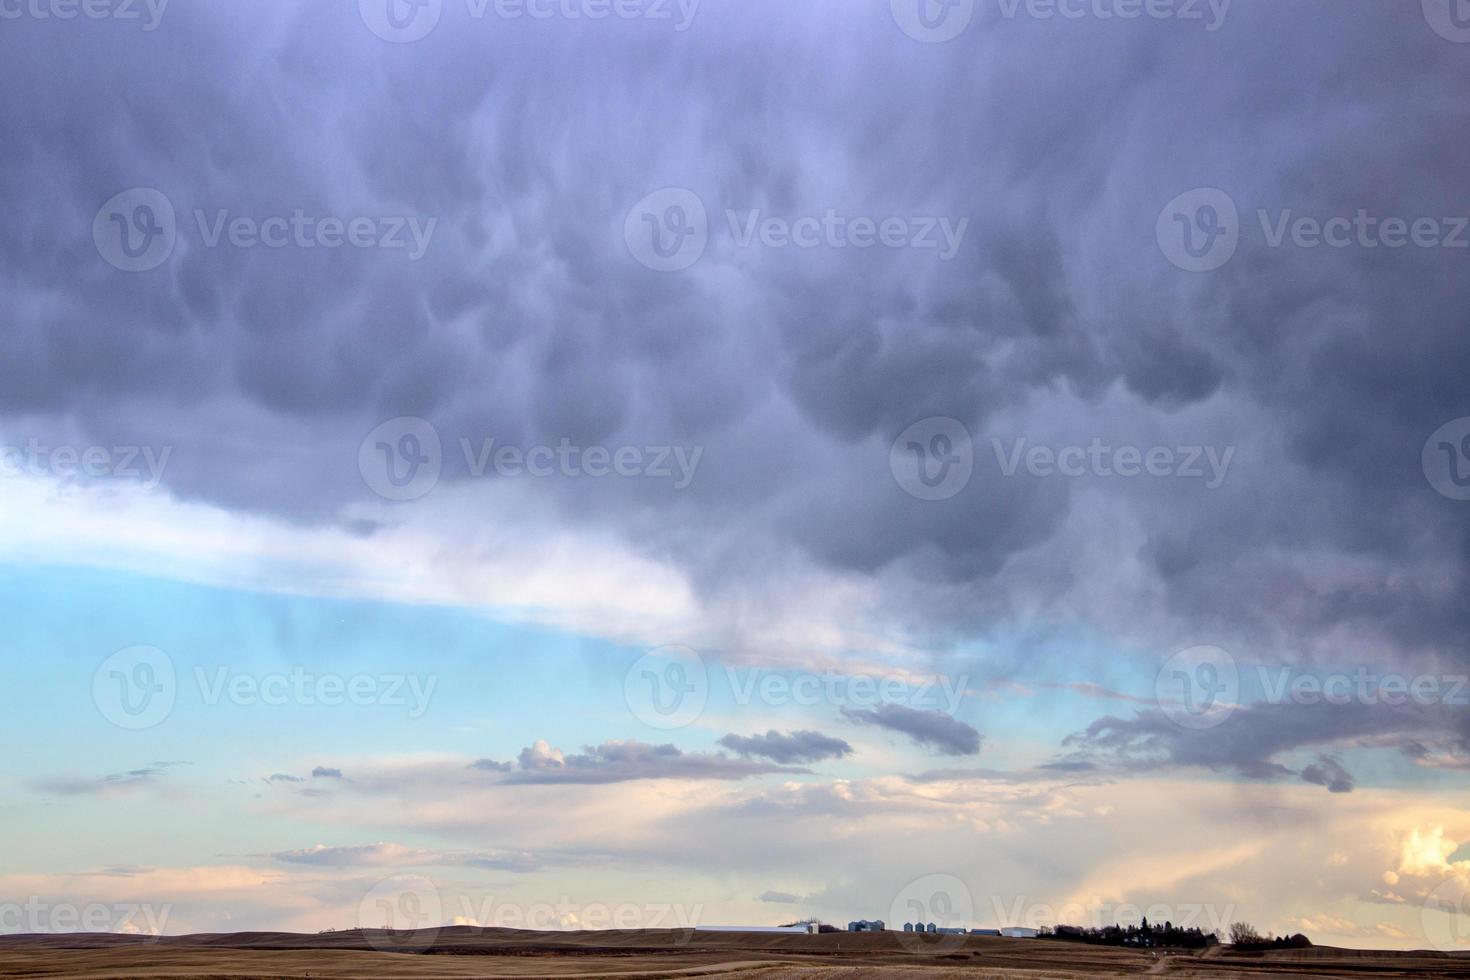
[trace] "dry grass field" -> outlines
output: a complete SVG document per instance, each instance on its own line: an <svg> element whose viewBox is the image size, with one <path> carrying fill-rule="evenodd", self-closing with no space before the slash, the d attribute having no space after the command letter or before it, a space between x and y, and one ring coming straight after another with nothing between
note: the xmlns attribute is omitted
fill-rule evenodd
<svg viewBox="0 0 1470 980"><path fill-rule="evenodd" d="M624 977L642 980L719 975L748 980L986 980L1012 977L1049 980L1155 975L1204 980L1277 976L1314 977L1470 977L1470 955L1380 952L1326 948L1242 954L1219 948L1202 953L1134 951L1043 940L966 937L932 951L912 950L898 933L804 936L662 930L554 933L458 927L416 934L351 931L310 936L276 933L182 936L153 940L101 935L0 937L0 977L151 978L297 978L488 977L563 978Z"/></svg>
<svg viewBox="0 0 1470 980"><path fill-rule="evenodd" d="M1344 950L1324 947L1246 954L1218 948L1202 953L1133 951L1042 940L964 937L931 952L911 950L900 934L777 935L663 930L554 933L456 927L418 934L349 931L322 935L263 933L185 936L151 940L105 935L0 937L0 977L224 980L228 978L570 978L619 977L641 980L721 975L737 980L994 980L1078 980L1082 978L1164 975L1185 980L1232 980L1272 976L1370 978L1419 977L1470 978L1470 955Z"/></svg>

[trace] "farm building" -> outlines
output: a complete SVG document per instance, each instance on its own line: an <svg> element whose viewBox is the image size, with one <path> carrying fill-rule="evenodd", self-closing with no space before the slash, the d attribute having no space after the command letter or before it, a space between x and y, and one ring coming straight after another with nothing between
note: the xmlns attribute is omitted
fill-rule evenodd
<svg viewBox="0 0 1470 980"><path fill-rule="evenodd" d="M698 926L695 931L727 932L779 934L816 934L818 930L818 923L813 922L787 926Z"/></svg>

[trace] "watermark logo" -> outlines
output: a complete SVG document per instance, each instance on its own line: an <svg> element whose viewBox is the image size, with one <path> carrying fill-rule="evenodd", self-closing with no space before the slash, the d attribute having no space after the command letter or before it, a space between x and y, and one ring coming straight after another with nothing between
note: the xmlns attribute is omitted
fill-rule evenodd
<svg viewBox="0 0 1470 980"><path fill-rule="evenodd" d="M164 263L173 253L177 240L177 227L175 211L169 198L157 189L140 187L122 191L103 204L94 217L92 238L101 257L111 265L124 272L137 273L149 271Z"/></svg>
<svg viewBox="0 0 1470 980"><path fill-rule="evenodd" d="M226 702L241 707L299 705L305 707L402 707L410 719L417 720L427 712L438 682L438 675L321 673L296 665L288 671L263 674L240 673L222 665L211 668L195 666L191 678L202 704L211 708ZM164 651L152 646L135 646L114 653L96 671L93 678L93 701L105 718L123 728L138 730L158 726L173 712L181 689L173 660Z"/></svg>
<svg viewBox="0 0 1470 980"><path fill-rule="evenodd" d="M891 10L896 23L907 36L922 43L943 43L954 39L966 30L973 18L976 4L975 0L891 0Z"/></svg>
<svg viewBox="0 0 1470 980"><path fill-rule="evenodd" d="M1470 879L1459 877L1447 879L1425 897L1419 909L1420 920L1424 927L1424 936L1435 949L1448 953L1470 949Z"/></svg>
<svg viewBox="0 0 1470 980"><path fill-rule="evenodd" d="M152 32L159 26L170 0L0 0L0 20L15 20L22 19L71 21L80 16L90 20L136 21L141 23L143 32Z"/></svg>
<svg viewBox="0 0 1470 980"><path fill-rule="evenodd" d="M895 897L891 905L889 920L885 923L890 930L896 930L901 944L910 952L932 955L950 952L964 945L966 932L974 918L974 901L971 891L962 880L951 874L937 873L923 876L908 883Z"/></svg>
<svg viewBox="0 0 1470 980"><path fill-rule="evenodd" d="M360 249L405 250L409 261L419 261L427 252L438 224L438 218L413 215L374 216L358 215L349 217L312 215L297 207L288 213L261 217L234 214L228 209L216 209L212 214L197 208L193 213L202 246L212 249L225 245L237 249L266 248L276 250L292 247L301 249L350 247Z"/></svg>
<svg viewBox="0 0 1470 980"><path fill-rule="evenodd" d="M807 250L819 248L864 250L872 248L934 250L941 261L951 261L957 254L969 228L969 217L952 218L945 216L849 216L829 207L822 215L808 214L793 219L766 214L758 209L742 213L735 210L726 210L726 220L735 244L741 248L749 248L756 244L769 249L797 248Z"/></svg>
<svg viewBox="0 0 1470 980"><path fill-rule="evenodd" d="M442 15L443 0L358 0L360 16L370 31L383 40L393 43L411 43L422 39L432 32L438 24Z"/></svg>
<svg viewBox="0 0 1470 980"><path fill-rule="evenodd" d="M414 874L400 874L381 880L364 895L358 906L356 924L371 946L382 951L422 953L434 945L444 918L442 898L435 883L425 876Z"/></svg>
<svg viewBox="0 0 1470 980"><path fill-rule="evenodd" d="M1470 0L1422 0L1423 15L1432 29L1441 37L1456 43L1470 43Z"/></svg>
<svg viewBox="0 0 1470 980"><path fill-rule="evenodd" d="M659 445L581 446L564 437L554 445L540 444L527 447L500 443L494 438L473 439L462 436L457 440L469 478L593 479L632 478L666 481L678 492L692 486L704 455L703 446ZM359 471L368 488L386 499L402 502L420 499L435 489L443 471L443 449L437 429L426 420L408 417L391 420L375 429L359 444Z"/></svg>
<svg viewBox="0 0 1470 980"><path fill-rule="evenodd" d="M640 20L671 24L676 32L686 32L693 24L702 0L463 0L464 13L472 22L492 17L506 21L534 20L601 21L613 18L624 21ZM359 0L359 11L363 21L376 36L392 43L412 43L427 37L439 24L443 11L443 0Z"/></svg>
<svg viewBox="0 0 1470 980"><path fill-rule="evenodd" d="M703 713L709 694L709 677L705 663L698 653L686 647L676 645L660 647L645 654L636 661L625 675L624 684L625 701L633 715L650 727L661 730L671 730L685 727L692 723Z"/></svg>
<svg viewBox="0 0 1470 980"><path fill-rule="evenodd" d="M1255 209L1261 243L1272 251L1288 247L1305 250L1328 249L1395 250L1405 248L1460 250L1470 249L1470 215L1381 215L1361 207L1351 214L1312 215L1300 213L1293 208ZM1237 206L1229 196L1212 187L1191 191L1170 202L1160 214L1156 232L1160 247L1170 262L1187 271L1208 272L1219 268L1232 259L1244 235Z"/></svg>
<svg viewBox="0 0 1470 980"><path fill-rule="evenodd" d="M467 436L459 440L468 473L474 478L483 478L492 472L502 478L528 477L542 479L554 477L603 479L609 477L669 480L675 490L685 490L692 484L704 453L704 448L669 445L581 446L564 437L557 445L535 445L527 449L514 445L498 445L495 438L483 438L477 447Z"/></svg>
<svg viewBox="0 0 1470 980"><path fill-rule="evenodd" d="M1169 658L1156 676L1155 693L1157 702L1166 716L1181 727L1197 730L1213 728L1227 720L1237 707L1240 691L1239 672L1236 662L1229 652L1215 646L1202 645L1180 651Z"/></svg>
<svg viewBox="0 0 1470 980"><path fill-rule="evenodd" d="M374 493L391 501L406 502L417 500L429 494L438 484L442 470L442 446L438 432L432 424L422 418L400 417L388 421L375 428L360 444L358 458L359 471L365 483Z"/></svg>
<svg viewBox="0 0 1470 980"><path fill-rule="evenodd" d="M1206 32L1213 33L1224 25L1232 0L998 0L1004 18L1010 21L1023 11L1030 18L1040 20L1060 19L1075 21L1087 19L1128 21L1143 18L1158 21L1170 20L1203 22Z"/></svg>
<svg viewBox="0 0 1470 980"><path fill-rule="evenodd" d="M210 671L196 666L193 675L204 704L212 707L224 701L243 707L257 706L277 707L295 704L306 707L373 706L407 708L407 717L416 721L426 713L438 682L438 675L378 674L361 673L348 676L334 673L317 673L296 665L290 671L259 675L233 673L228 666L219 666Z"/></svg>
<svg viewBox="0 0 1470 980"><path fill-rule="evenodd" d="M935 215L851 215L831 206L821 212L787 216L770 214L761 209L725 209L723 228L735 248L865 250L874 249L932 251L940 261L951 261L959 252L969 228L970 218ZM625 218L624 235L629 251L640 264L659 272L676 272L689 268L703 256L716 229L701 198L686 188L665 188L641 200Z"/></svg>
<svg viewBox="0 0 1470 980"><path fill-rule="evenodd" d="M709 233L708 215L702 200L692 191L685 188L669 187L651 193L636 204L625 218L624 237L629 251L639 263L652 270L662 272L676 272L689 268L702 257L708 245Z"/></svg>
<svg viewBox="0 0 1470 980"><path fill-rule="evenodd" d="M455 920L473 922L485 928L517 929L541 931L556 930L678 930L674 938L676 945L687 945L703 914L702 904L689 906L665 903L642 904L626 903L578 902L563 894L554 902L513 903L499 901L492 895L475 902L465 895L460 897L461 915Z"/></svg>
<svg viewBox="0 0 1470 980"><path fill-rule="evenodd" d="M174 906L130 903L90 903L82 904L46 902L38 896L29 896L25 902L0 902L0 934L108 933L138 936L161 936Z"/></svg>
<svg viewBox="0 0 1470 980"><path fill-rule="evenodd" d="M1421 457L1423 471L1430 485L1443 496L1456 501L1470 501L1470 416L1451 421L1440 428L1425 442Z"/></svg>
<svg viewBox="0 0 1470 980"><path fill-rule="evenodd" d="M1208 272L1218 269L1230 261L1239 246L1240 230L1238 210L1232 198L1221 189L1205 187L1188 191L1171 200L1161 212L1156 224L1156 239L1163 254L1175 266L1189 272Z"/></svg>
<svg viewBox="0 0 1470 980"><path fill-rule="evenodd" d="M1261 664L1255 670L1267 704L1292 704L1309 706L1324 703L1339 706L1351 704L1400 706L1404 705L1470 707L1470 674L1424 674L1412 675L1396 672L1381 673L1364 665L1357 666L1354 672L1298 673L1288 666L1273 669Z"/></svg>
<svg viewBox="0 0 1470 980"><path fill-rule="evenodd" d="M927 501L946 500L959 494L968 486L974 470L974 445L968 429L960 421L946 417L931 417L915 423L902 432L890 447L890 469L899 487L915 498Z"/></svg>
<svg viewBox="0 0 1470 980"><path fill-rule="evenodd" d="M145 490L152 490L160 485L173 450L169 445L160 449L150 446L78 446L72 445L50 446L33 437L24 445L0 445L0 478L15 478L27 475L35 477L51 476L63 480L82 478L139 480Z"/></svg>
<svg viewBox="0 0 1470 980"><path fill-rule="evenodd" d="M1215 490L1224 485L1236 448L1193 445L1140 447L1134 446L1114 447L1095 437L1089 446L1074 445L1058 447L1030 443L1024 438L1015 439L1008 448L1001 438L993 438L992 447L1002 474L1010 479L1023 469L1033 477L1044 478L1059 475L1064 477L1131 478L1142 476L1202 480L1207 490Z"/></svg>
<svg viewBox="0 0 1470 980"><path fill-rule="evenodd" d="M727 664L723 668L726 683L737 705L747 707L756 702L766 707L830 705L850 709L870 709L888 705L897 705L925 711L939 711L954 717L969 689L969 676L896 674L840 673L835 671L786 673L759 667L742 669Z"/></svg>
<svg viewBox="0 0 1470 980"><path fill-rule="evenodd" d="M1414 218L1376 215L1363 208L1350 217L1342 214L1321 218L1311 215L1298 214L1292 209L1280 209L1273 215L1270 210L1257 208L1257 216L1267 248L1278 249L1288 244L1299 249L1331 248L1398 249L1403 247L1461 249L1470 248L1470 240L1466 234L1470 226L1470 216L1419 216Z"/></svg>
<svg viewBox="0 0 1470 980"><path fill-rule="evenodd" d="M104 718L118 727L129 730L142 730L154 727L163 722L173 710L177 694L177 679L173 662L165 652L155 647L140 645L119 650L107 658L93 674L92 695L94 703Z"/></svg>

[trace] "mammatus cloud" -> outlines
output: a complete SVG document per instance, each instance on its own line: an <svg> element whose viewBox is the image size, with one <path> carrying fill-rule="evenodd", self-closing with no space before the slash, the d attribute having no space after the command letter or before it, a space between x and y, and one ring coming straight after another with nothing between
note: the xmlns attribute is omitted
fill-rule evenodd
<svg viewBox="0 0 1470 980"><path fill-rule="evenodd" d="M982 737L975 728L939 710L921 710L895 704L884 704L872 709L843 708L842 714L854 723L878 727L905 735L918 745L936 750L945 755L974 755L980 751Z"/></svg>
<svg viewBox="0 0 1470 980"><path fill-rule="evenodd" d="M249 21L212 7L178 8L134 44L110 38L105 62L67 23L24 23L0 41L0 123L29 137L10 151L0 201L24 233L4 239L13 356L0 366L0 420L8 441L173 447L160 486L177 499L374 534L409 526L488 563L494 550L465 532L505 506L505 487L473 473L479 444L678 445L706 450L697 480L683 492L649 479L548 478L514 502L537 526L653 559L721 628L740 633L735 608L783 607L782 597L845 588L873 597L873 634L941 642L1009 622L1034 607L1164 649L1199 622L1221 623L1262 646L1291 632L1397 654L1465 645L1463 520L1425 482L1417 452L1438 425L1470 412L1455 367L1470 358L1461 316L1468 289L1454 249L1273 249L1254 213L1441 215L1456 207L1469 108L1411 98L1457 72L1463 51L1433 33L1414 4L1379 5L1349 18L1333 0L1239 0L1221 30L1191 34L1144 22L1013 22L992 14L950 44L916 46L885 16L856 16L841 2L710 4L674 44L635 32L443 29L417 46L385 46L349 8L255 3ZM779 216L925 214L970 219L971 233L948 262L918 251L746 247L718 229L726 210ZM1228 482L1212 492L1183 480L1004 475L991 446L1020 438L1046 445L1193 444L1238 449ZM313 215L401 214L439 222L422 259L376 249L244 249L208 245L195 214L268 218L301 208ZM433 421L443 445L439 500L465 492L462 508L383 507L359 474L358 447L380 421L408 414ZM619 234L630 208L654 186L684 186L703 198L719 234L688 274L661 276L636 263ZM165 265L137 276L108 267L86 239L97 208L125 185L159 188L175 203L183 240ZM1208 276L1184 275L1161 255L1154 226L1168 198L1201 185L1226 190L1252 232L1230 264ZM939 414L964 422L976 441L975 476L966 491L940 506L905 495L888 472L888 447L908 424ZM998 81L1054 58L1079 74L1037 90L1047 114L1018 112ZM544 154L524 141L525 120L553 118L601 152ZM375 123L404 100L455 137L380 139ZM1276 100L1286 138L1244 141L1252 107L1320 87L1331 106ZM256 67L303 115L283 122L266 104L240 99L231 79ZM940 80L970 106L963 122L912 110L912 96ZM139 79L143 119L90 99L116 71ZM353 78L388 71L393 83L348 97L303 63ZM669 138L656 149L638 143L628 118L662 118ZM1321 86L1346 65L1370 73L1365 95ZM79 288L56 296L56 269L79 269ZM805 58L766 45L775 24ZM197 133L158 154L156 133ZM1118 173L1101 192L1081 175ZM545 85L546 65L578 66ZM1069 132L1066 151L1035 164ZM160 59L157 46L201 56Z"/></svg>
<svg viewBox="0 0 1470 980"><path fill-rule="evenodd" d="M734 733L728 734L719 740L719 744L744 757L757 756L769 759L779 764L811 763L829 759L839 759L852 753L853 749L846 741L809 730L794 731L783 734L773 729L762 735L742 736Z"/></svg>
<svg viewBox="0 0 1470 980"><path fill-rule="evenodd" d="M693 27L673 38L628 23L453 23L415 45L388 45L365 28L352 4L178 4L146 35L85 19L9 19L0 35L0 132L0 277L0 436L7 468L29 445L137 449L142 475L101 480L54 465L6 479L0 550L17 561L97 565L306 594L481 607L629 643L695 635L712 650L878 655L925 668L942 657L983 681L1033 673L1065 693L1129 701L1107 672L1120 650L1147 664L1202 639L1287 660L1464 671L1470 659L1470 507L1424 479L1426 437L1470 410L1470 284L1461 247L1317 248L1268 241L1278 217L1463 218L1470 101L1451 97L1468 49L1435 33L1415 2L1236 0L1220 29L1104 18L1008 19L984 3L966 33L938 46L903 36L882 3L707 2ZM901 885L954 833L973 836L966 876L1021 895L1098 884L1142 899L1209 888L1256 895L1279 916L1368 893L1409 935L1431 883L1466 871L1441 851L1470 838L1431 802L1470 771L1466 712L1247 705L1217 730L1189 733L1149 710L1098 719L1047 761L1005 775L972 768L775 787L747 775L801 773L769 755L729 756L626 741L565 753L539 742L516 760L321 772L271 799L333 840L442 834L446 852L479 847L488 813L529 846L611 835L625 860L751 875L738 894L788 882L839 910ZM308 861L270 869L186 867L76 881L8 876L4 892L181 895L183 924L334 925L312 919L334 897ZM725 215L926 214L971 221L952 258L887 249L781 249L736 242ZM315 216L400 215L438 224L421 258L371 249L244 249L208 244L198 216L286 217L299 208ZM640 477L491 478L474 471L487 438L501 445L681 446L704 451L690 486ZM1011 469L999 447L1193 446L1235 451L1224 481ZM714 232L702 260L676 276L641 267L621 234L634 202L658 186L685 187L706 205ZM157 188L174 203L180 240L166 263L137 275L110 267L90 239L100 205L127 187ZM1223 268L1197 275L1171 265L1155 233L1166 200L1195 188L1217 188L1239 206L1240 247ZM441 439L441 479L423 500L389 504L368 486L360 454L368 432L399 415L428 419ZM896 481L889 450L908 425L952 417L973 437L971 482L950 500L918 500ZM982 741L970 726L879 709L849 716L946 755L974 755ZM109 776L26 782L78 805L119 792L142 804L174 781L147 766ZM1208 875L1185 881L1203 829L1246 839ZM819 859L835 819L849 826L851 881L832 881ZM1397 763L1426 795L1375 792L1370 776ZM1010 855L1056 855L1050 878ZM1343 865L1318 844L1354 841ZM1100 638L1076 656L1057 636ZM1415 827L1401 857L1377 852ZM606 799L634 813L608 828Z"/></svg>
<svg viewBox="0 0 1470 980"><path fill-rule="evenodd" d="M1304 659L1342 652L1385 664L1428 653L1465 665L1470 569L1463 512L1427 483L1419 454L1430 432L1470 411L1458 366L1470 360L1469 286L1457 248L1321 249L1271 246L1257 212L1416 218L1459 209L1470 106L1414 97L1461 71L1464 51L1435 34L1412 2L1346 14L1334 0L1237 0L1220 30L1190 34L1155 23L1013 22L992 13L948 45L916 45L885 16L856 16L842 2L709 4L675 45L636 32L440 30L417 46L386 46L348 8L265 0L246 18L213 6L178 7L136 43L30 21L0 38L0 125L28 138L4 149L0 202L18 233L2 237L11 356L0 366L0 433L8 444L171 448L152 499L169 523L228 542L237 520L266 521L285 555L311 542L309 569L354 567L353 586L474 604L504 593L550 619L644 640L670 623L739 652L813 636L826 648L920 654L1048 618L1013 645L973 658L976 675L1004 677L1033 662L1049 628L1076 626L1163 657L1209 623L1243 646L1279 651L1308 636ZM779 216L925 214L971 221L949 261L913 250L750 247L718 230L728 211ZM422 258L376 249L244 249L207 243L198 215L267 218L299 210L344 219L362 211L438 221ZM474 469L487 438L500 444L703 448L698 476L683 491L654 479L488 479ZM994 449L1025 438L1030 446L1161 445L1236 449L1227 480L1213 490L1182 478L1008 473ZM633 259L620 232L629 211L654 186L683 186L704 200L718 234L688 274L656 274ZM182 241L164 265L136 276L110 267L87 239L100 204L128 186L158 188L175 204ZM1208 275L1184 274L1161 253L1155 227L1167 199L1196 187L1219 187L1239 206L1243 239L1232 262ZM441 437L442 477L426 499L391 508L366 485L358 456L368 432L400 415L428 419ZM942 414L974 436L973 480L950 501L916 500L894 482L888 449L909 424ZM1075 70L1033 91L1048 113L1018 112L1002 81L1052 59ZM525 120L550 118L600 149L597 158L528 145ZM377 121L408 103L454 139L381 138ZM497 518L557 548L529 548L506 570L500 538L475 533ZM939 81L968 103L964 120L913 110L913 96ZM384 576L377 558L387 540L424 555L411 582ZM232 80L248 70L301 114L240 97ZM116 72L137 80L135 113L97 100ZM80 562L101 560L85 535L38 543ZM163 536L107 518L99 524L144 552ZM1274 105L1280 138L1244 139L1261 104ZM661 118L668 139L647 147L627 119ZM330 77L392 77L350 98L325 80ZM598 569L595 609L570 598L590 565ZM320 579L296 566L271 587L320 589ZM1362 93L1330 85L1346 65L1366 74ZM37 506L77 517L48 484ZM769 48L774 24L804 58ZM57 269L75 270L78 288L56 292ZM426 585L451 551L456 574ZM1061 683L1093 664L1056 663ZM157 134L194 133L158 153ZM79 477L77 495L110 489ZM1118 174L1098 193L1091 174Z"/></svg>

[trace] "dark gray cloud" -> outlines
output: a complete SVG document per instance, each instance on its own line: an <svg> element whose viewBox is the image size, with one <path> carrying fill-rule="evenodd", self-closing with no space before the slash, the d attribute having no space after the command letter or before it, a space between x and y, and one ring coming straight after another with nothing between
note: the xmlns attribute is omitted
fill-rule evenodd
<svg viewBox="0 0 1470 980"><path fill-rule="evenodd" d="M1470 103L1441 96L1464 73L1465 49L1434 34L1417 5L1236 0L1218 31L1187 22L1007 19L985 3L967 32L947 44L923 45L901 34L884 4L706 1L687 32L641 23L471 21L452 3L438 31L414 45L388 45L367 31L352 4L251 3L248 9L176 3L151 33L110 22L17 19L0 37L0 196L7 357L0 361L0 428L6 439L174 447L166 489L235 510L372 530L349 509L373 501L357 471L357 446L375 424L401 414L431 418L446 441L445 486L467 482L456 439L704 446L699 479L678 495L655 481L548 480L537 491L560 525L606 532L686 572L704 599L757 598L799 564L881 585L875 619L935 647L1025 622L1033 609L1163 655L1205 633L1269 657L1318 659L1349 643L1380 663L1432 655L1465 664L1470 645L1470 522L1423 478L1419 449L1440 424L1470 414L1464 249L1271 248L1255 214L1463 216ZM620 237L627 210L653 188L690 187L722 230L725 211L969 216L971 232L950 262L910 252L741 248L718 229L704 258L684 274L655 274L632 261ZM1002 477L988 440L1021 436L1054 444L1203 443L1239 449L1229 481L1213 492L1187 480ZM404 214L439 220L424 258L369 249L236 249L205 246L193 212L272 216L300 209L316 215ZM104 265L89 238L99 204L133 185L161 188L179 211L182 242L163 267L131 276ZM961 419L976 437L976 473L964 494L937 503L906 497L888 473L887 446L909 423L934 414ZM1221 187L1239 204L1243 239L1234 260L1212 274L1182 273L1159 253L1154 223L1169 197L1200 186ZM986 655L976 674L1033 663L1039 640Z"/></svg>
<svg viewBox="0 0 1470 980"><path fill-rule="evenodd" d="M1302 769L1300 777L1304 782L1327 787L1332 793L1349 793L1354 787L1355 779L1342 765L1339 760L1325 755L1319 757L1317 762L1309 765Z"/></svg>
<svg viewBox="0 0 1470 980"><path fill-rule="evenodd" d="M807 769L733 758L719 754L684 752L672 744L654 745L634 740L610 741L597 746L586 746L581 754L565 754L539 741L520 753L517 770L504 777L503 782L513 784L598 784L650 779L736 780L772 773L802 774L811 772Z"/></svg>
<svg viewBox="0 0 1470 980"><path fill-rule="evenodd" d="M843 708L842 714L855 723L875 726L905 735L917 744L940 752L946 755L972 755L980 752L982 737L975 728L941 711L920 710L897 704L884 704L872 709Z"/></svg>
<svg viewBox="0 0 1470 980"><path fill-rule="evenodd" d="M768 890L759 895L757 900L763 902L777 904L796 904L801 902L801 897L793 894L779 891Z"/></svg>
<svg viewBox="0 0 1470 980"><path fill-rule="evenodd" d="M781 764L812 763L827 759L837 759L852 754L853 748L844 740L808 730L793 731L785 734L772 729L763 735L742 736L734 733L727 734L719 740L719 744L744 757L759 756Z"/></svg>
<svg viewBox="0 0 1470 980"><path fill-rule="evenodd" d="M511 772L515 767L513 763L485 758L477 760L471 764L469 768L481 771L494 772Z"/></svg>
<svg viewBox="0 0 1470 980"><path fill-rule="evenodd" d="M316 779L331 779L340 780L344 778L342 770L338 768L318 766L314 768L311 774L311 778Z"/></svg>
<svg viewBox="0 0 1470 980"><path fill-rule="evenodd" d="M1131 718L1104 716L1063 742L1069 752L1056 764L1106 773L1147 773L1179 768L1195 768L1266 780L1293 778L1328 788L1335 793L1351 792L1356 781L1336 755L1324 753L1324 749L1387 748L1415 761L1458 751L1454 739L1432 751L1423 740L1453 724L1444 708L1427 705L1260 703L1238 708L1216 726L1198 729L1182 726L1161 710L1140 710ZM1315 759L1307 764L1293 763L1292 756L1313 751Z"/></svg>

